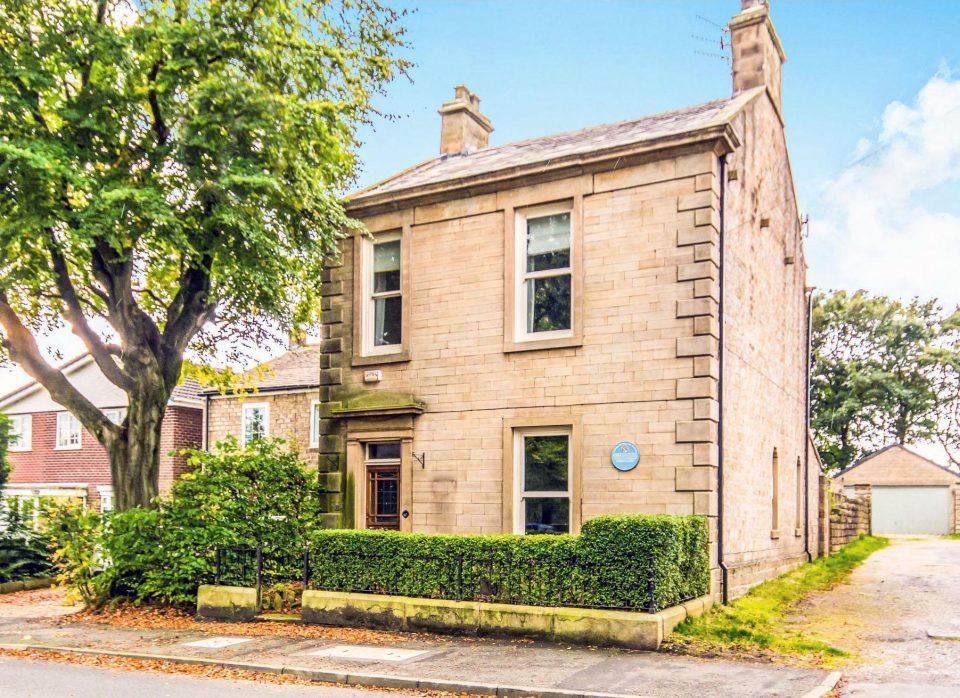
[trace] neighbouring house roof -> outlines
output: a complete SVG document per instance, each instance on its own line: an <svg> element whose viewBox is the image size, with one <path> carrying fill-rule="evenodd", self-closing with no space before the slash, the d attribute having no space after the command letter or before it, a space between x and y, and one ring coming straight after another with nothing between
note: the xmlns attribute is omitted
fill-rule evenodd
<svg viewBox="0 0 960 698"><path fill-rule="evenodd" d="M195 401L200 400L203 387L195 378L185 377L181 383L174 387L170 398L171 402L178 401Z"/></svg>
<svg viewBox="0 0 960 698"><path fill-rule="evenodd" d="M243 376L249 379L258 392L319 388L320 364L321 351L319 345L306 345L289 351L244 372ZM205 389L200 391L201 395L216 395L221 393L216 389Z"/></svg>
<svg viewBox="0 0 960 698"><path fill-rule="evenodd" d="M350 205L359 205L377 196L449 182L464 183L468 180L509 170L515 175L527 167L563 164L582 156L598 153L614 152L623 147L659 141L725 126L753 99L765 91L762 86L730 98L720 99L681 109L623 121L486 148L471 152L435 157L352 194L349 198Z"/></svg>
<svg viewBox="0 0 960 698"><path fill-rule="evenodd" d="M893 449L899 449L907 452L926 463L950 474L956 477L960 476L957 472L926 457L907 447L906 445L898 443L892 443L864 457L832 476L834 478L842 476L873 459Z"/></svg>
<svg viewBox="0 0 960 698"><path fill-rule="evenodd" d="M201 386L194 378L186 378L173 389L170 399L170 403L192 404L199 406ZM19 401L31 394L40 390L44 390L43 386L37 381L30 382L0 397L0 408L6 407ZM67 376L80 370L86 366L94 363L93 357L88 353L83 353L59 365L58 369ZM103 376L103 381L108 381L107 377Z"/></svg>

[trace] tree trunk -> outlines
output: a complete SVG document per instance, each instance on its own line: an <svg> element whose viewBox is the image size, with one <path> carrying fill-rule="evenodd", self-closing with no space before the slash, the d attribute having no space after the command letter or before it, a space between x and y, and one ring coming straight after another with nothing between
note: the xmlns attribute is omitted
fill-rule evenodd
<svg viewBox="0 0 960 698"><path fill-rule="evenodd" d="M166 405L166 398L151 391L144 393L138 391L130 396L130 402L123 430L118 438L112 442L108 448L114 492L115 508L120 511L138 507L148 508L154 506L154 501L159 493L159 466L161 451L161 427Z"/></svg>

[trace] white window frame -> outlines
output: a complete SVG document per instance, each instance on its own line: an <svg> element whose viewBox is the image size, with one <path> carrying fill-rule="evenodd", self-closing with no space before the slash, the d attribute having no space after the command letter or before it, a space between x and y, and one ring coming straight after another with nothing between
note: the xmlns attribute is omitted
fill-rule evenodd
<svg viewBox="0 0 960 698"><path fill-rule="evenodd" d="M32 414L22 414L18 415L9 415L11 432L10 430L11 438L8 447L9 452L26 452L32 450ZM13 438L18 439L15 445Z"/></svg>
<svg viewBox="0 0 960 698"><path fill-rule="evenodd" d="M247 413L255 409L262 409L264 412L264 434L262 438L268 438L270 433L270 407L269 403L263 402L258 403L243 403L241 411L240 438L240 442L242 446L248 445L246 434Z"/></svg>
<svg viewBox="0 0 960 698"><path fill-rule="evenodd" d="M514 470L513 533L521 535L526 534L525 513L525 499L530 498L567 498L569 503L568 508L568 532L573 533L574 503L573 481L574 477L573 464L573 429L569 426L558 426L554 427L514 427ZM529 436L565 436L568 440L567 457L568 461L567 476L567 489L563 491L537 491L528 495L525 490L524 463L525 454L524 439Z"/></svg>
<svg viewBox="0 0 960 698"><path fill-rule="evenodd" d="M56 434L55 450L77 450L82 448L82 437L83 427L79 420L69 411L62 411L57 413ZM76 444L70 443L72 439L68 436L65 444L64 435L64 431L68 426L64 424L65 420L72 427L71 421L76 424Z"/></svg>
<svg viewBox="0 0 960 698"><path fill-rule="evenodd" d="M114 487L111 485L98 485L97 487L100 504L100 513L106 513L114 511Z"/></svg>
<svg viewBox="0 0 960 698"><path fill-rule="evenodd" d="M394 344L378 346L374 344L375 330L375 300L381 298L400 297L402 309L407 301L403 296L404 261L403 250L403 235L401 230L375 234L372 239L368 237L364 238L361 264L363 307L363 323L362 338L363 356L375 356L393 354L401 352L403 347L404 335L407 329L403 321L403 310L401 310L401 342ZM376 244L392 242L400 240L400 285L397 291L374 293L373 289L374 273L374 248Z"/></svg>
<svg viewBox="0 0 960 698"><path fill-rule="evenodd" d="M314 449L319 447L319 417L321 401L316 399L310 401L310 410L309 414L310 422L310 428L309 447Z"/></svg>
<svg viewBox="0 0 960 698"><path fill-rule="evenodd" d="M516 342L529 342L543 340L573 338L576 325L575 285L574 268L575 261L574 218L574 207L572 201L568 201L515 210L515 261L514 336ZM527 220L561 213L570 213L569 244L569 253L570 261L568 267L531 272L527 272ZM570 325L569 329L538 332L528 332L527 327L527 283L531 280L554 277L568 275L570 279Z"/></svg>
<svg viewBox="0 0 960 698"><path fill-rule="evenodd" d="M114 408L104 409L103 412L107 419L118 426L124 419L127 413L127 407L120 407L118 408Z"/></svg>

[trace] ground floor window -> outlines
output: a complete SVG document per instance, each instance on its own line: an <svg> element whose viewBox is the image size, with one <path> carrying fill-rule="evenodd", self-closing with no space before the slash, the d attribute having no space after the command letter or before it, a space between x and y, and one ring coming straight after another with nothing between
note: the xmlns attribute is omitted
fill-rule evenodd
<svg viewBox="0 0 960 698"><path fill-rule="evenodd" d="M112 512L114 508L114 490L111 485L97 486L100 502L100 509L101 513L105 513Z"/></svg>
<svg viewBox="0 0 960 698"><path fill-rule="evenodd" d="M571 467L570 430L561 428L533 428L515 430L515 471L514 532L535 534L552 533L569 533L571 515Z"/></svg>
<svg viewBox="0 0 960 698"><path fill-rule="evenodd" d="M365 444L366 498L366 528L374 528L400 530L400 493L401 447L400 441L388 441L386 442L374 442Z"/></svg>

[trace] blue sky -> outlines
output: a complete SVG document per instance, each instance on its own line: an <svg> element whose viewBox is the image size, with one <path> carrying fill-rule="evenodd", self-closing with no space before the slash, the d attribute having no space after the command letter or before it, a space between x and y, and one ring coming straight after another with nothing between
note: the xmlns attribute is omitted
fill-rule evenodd
<svg viewBox="0 0 960 698"><path fill-rule="evenodd" d="M810 216L809 262L811 282L823 288L860 287L897 296L937 296L950 306L960 302L960 283L954 283L952 269L960 267L960 140L937 140L960 128L960 81L960 1L897 2L893 0L772 0L771 13L786 51L783 96L789 146L802 210ZM739 0L606 0L601 2L473 0L461 1L419 0L408 20L412 82L396 82L378 106L397 117L365 130L359 184L369 184L437 153L439 136L438 106L451 98L453 85L464 82L482 98L482 110L494 124L492 145L672 109L730 94L729 65L702 53L719 53L720 28L739 10ZM914 112L907 129L891 128L885 117L898 102ZM931 151L941 154L936 177L914 176ZM876 205L879 199L890 200L884 185L896 187L900 195L885 208ZM923 109L916 102L933 80L934 84ZM904 170L903 181L890 181L887 174ZM852 170L850 166L865 153L873 153Z"/></svg>
<svg viewBox="0 0 960 698"><path fill-rule="evenodd" d="M811 219L807 248L811 283L823 288L862 288L897 296L939 297L950 306L960 302L960 105L960 0L772 0L772 15L786 51L783 96L789 146L802 209ZM739 0L606 0L593 2L564 0L402 0L413 12L406 20L413 69L378 100L378 107L396 119L378 119L372 129L364 129L358 185L368 184L438 153L440 105L452 97L454 84L465 83L482 97L482 109L496 126L490 142L496 144L668 110L728 95L731 89L728 64L701 53L719 53L720 28L739 10ZM78 340L64 330L46 344L69 357L83 350ZM0 394L25 380L21 371L0 368Z"/></svg>

